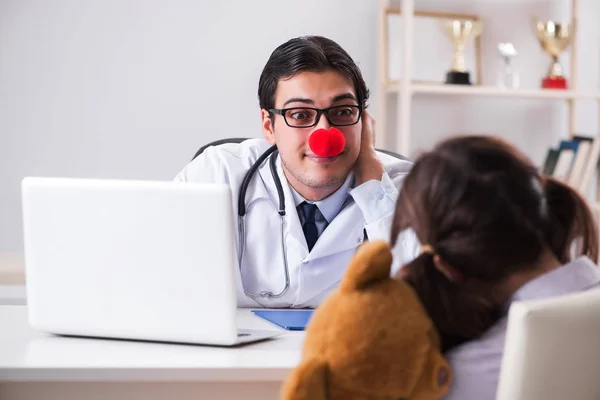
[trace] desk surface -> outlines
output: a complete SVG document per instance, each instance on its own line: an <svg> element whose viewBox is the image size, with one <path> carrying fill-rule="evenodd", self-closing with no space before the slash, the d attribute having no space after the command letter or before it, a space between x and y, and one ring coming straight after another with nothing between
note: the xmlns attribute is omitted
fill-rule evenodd
<svg viewBox="0 0 600 400"><path fill-rule="evenodd" d="M299 361L305 332L291 332L283 330L254 315L248 310L238 310L238 326L242 329L278 330L283 334L267 341L231 348L191 345L64 337L50 335L32 330L27 323L27 306L0 306L0 381L208 381L263 382L282 381Z"/></svg>

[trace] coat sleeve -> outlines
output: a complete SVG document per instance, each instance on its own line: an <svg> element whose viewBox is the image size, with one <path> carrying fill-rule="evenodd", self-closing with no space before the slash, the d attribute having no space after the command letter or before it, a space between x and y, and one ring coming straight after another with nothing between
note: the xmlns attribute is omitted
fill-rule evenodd
<svg viewBox="0 0 600 400"><path fill-rule="evenodd" d="M373 180L367 182L353 189L350 194L362 212L365 220L365 228L369 240L383 240L387 242L391 242L391 229L394 217L396 205L403 180L407 172L393 174L393 179L386 171L382 176L381 181ZM394 269L398 268L402 265L411 261L418 254L419 244L415 235L411 232L403 232L398 239L396 246L394 246Z"/></svg>
<svg viewBox="0 0 600 400"><path fill-rule="evenodd" d="M390 232L394 214L396 203L399 193L398 189L386 171L380 181L376 180L370 180L351 190L350 194L360 209L365 220L365 228L368 234L369 240L379 240L390 241Z"/></svg>

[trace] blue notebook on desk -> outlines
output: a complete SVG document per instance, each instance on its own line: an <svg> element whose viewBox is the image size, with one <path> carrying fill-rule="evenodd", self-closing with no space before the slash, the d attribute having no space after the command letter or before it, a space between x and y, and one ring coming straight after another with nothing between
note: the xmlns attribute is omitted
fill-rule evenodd
<svg viewBox="0 0 600 400"><path fill-rule="evenodd" d="M310 319L314 310L250 310L256 315L287 330L304 330Z"/></svg>

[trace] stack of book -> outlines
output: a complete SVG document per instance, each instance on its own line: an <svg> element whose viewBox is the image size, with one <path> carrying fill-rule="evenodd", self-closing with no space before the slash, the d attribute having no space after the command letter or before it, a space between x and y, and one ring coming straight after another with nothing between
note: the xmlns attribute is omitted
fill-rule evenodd
<svg viewBox="0 0 600 400"><path fill-rule="evenodd" d="M585 197L589 190L593 179L597 179L598 164L600 160L600 138L596 137L576 136L569 140L561 140L558 147L549 149L542 168L542 173L560 180L570 185L573 189L578 190L581 195Z"/></svg>

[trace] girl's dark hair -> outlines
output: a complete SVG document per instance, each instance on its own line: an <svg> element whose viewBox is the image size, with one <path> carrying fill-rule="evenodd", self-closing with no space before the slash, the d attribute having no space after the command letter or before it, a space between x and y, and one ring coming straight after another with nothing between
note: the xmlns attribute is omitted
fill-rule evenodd
<svg viewBox="0 0 600 400"><path fill-rule="evenodd" d="M337 71L352 81L359 105L365 105L369 97L369 91L363 78L360 69L347 52L333 40L320 36L303 36L297 38L293 38L277 47L273 52L264 67L259 80L258 93L260 108L268 110L275 107L275 95L278 82L282 78L288 78L300 72L306 71L321 72L331 70Z"/></svg>
<svg viewBox="0 0 600 400"><path fill-rule="evenodd" d="M566 263L576 256L587 255L595 262L598 256L598 233L590 210L584 200L572 189L559 181L540 175L530 160L515 148L502 140L487 136L467 136L448 139L418 158L404 182L399 196L392 228L392 242L406 229L412 229L421 243L431 245L435 253L424 252L406 266L407 280L414 286L440 333L445 351L455 345L482 335L504 312L503 305L495 303L482 289L487 284L497 283L514 273L525 271L537 262L545 249L549 249L561 263ZM464 283L452 282L434 266L434 254L468 278Z"/></svg>

